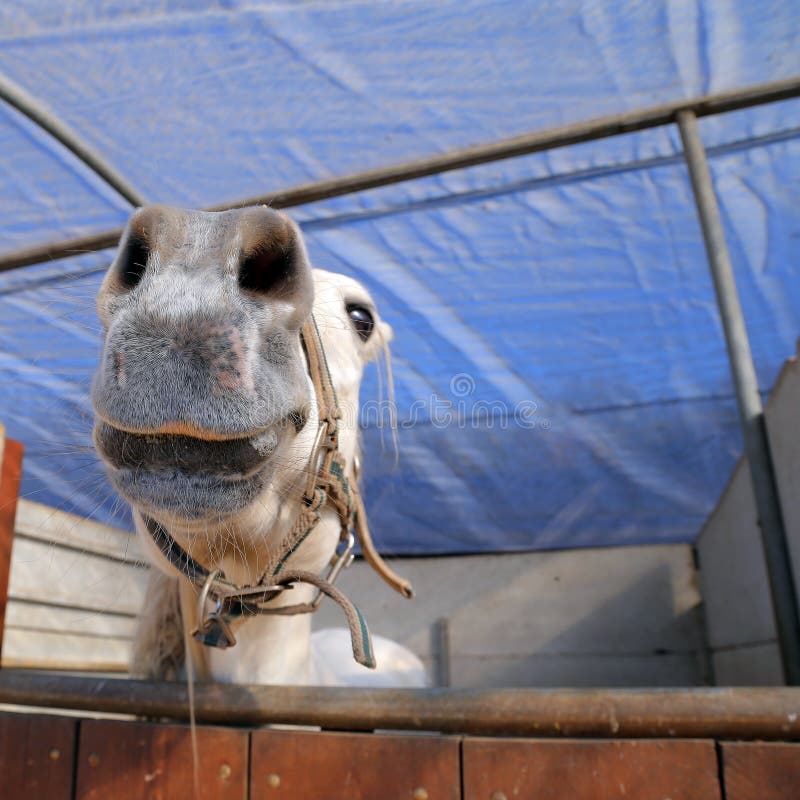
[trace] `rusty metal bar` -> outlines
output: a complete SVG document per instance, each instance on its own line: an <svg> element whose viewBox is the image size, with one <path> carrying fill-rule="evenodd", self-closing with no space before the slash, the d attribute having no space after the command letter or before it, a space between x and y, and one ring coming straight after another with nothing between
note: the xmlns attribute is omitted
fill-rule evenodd
<svg viewBox="0 0 800 800"><path fill-rule="evenodd" d="M145 198L112 166L107 162L75 132L53 114L38 101L4 77L0 76L0 98L52 136L121 195L127 201L133 206L143 206L146 202Z"/></svg>
<svg viewBox="0 0 800 800"><path fill-rule="evenodd" d="M288 190L249 198L235 205L269 204L279 208L299 205L446 172L562 147L657 127L671 123L679 111L690 108L698 116L712 115L800 96L800 76L789 79L713 95L708 95L600 118L532 134L524 135L401 164L368 171L346 177L311 183ZM223 205L208 210L220 210L231 206Z"/></svg>
<svg viewBox="0 0 800 800"><path fill-rule="evenodd" d="M722 322L754 493L785 677L789 685L800 686L800 614L782 512L750 344L724 234L722 222L704 147L699 133L696 116L691 110L678 112L677 118Z"/></svg>
<svg viewBox="0 0 800 800"><path fill-rule="evenodd" d="M250 205L265 204L277 208L288 208L451 171L557 148L671 124L681 110L692 110L698 117L719 114L800 96L800 76L732 91L683 100L617 115L613 115L545 131L521 136L342 177L309 183L288 189L212 206L206 210L218 211ZM121 234L121 228L92 235L34 247L0 257L0 272L83 253L97 251L115 246Z"/></svg>
<svg viewBox="0 0 800 800"><path fill-rule="evenodd" d="M273 723L320 726L324 729L360 731L379 729L408 730L485 735L556 737L669 738L705 737L743 739L800 740L800 688L727 688L614 690L458 689L372 689L201 684L195 686L195 712L198 722L255 725ZM188 691L185 683L157 683L133 680L63 676L6 669L0 671L0 703L185 720L189 718Z"/></svg>

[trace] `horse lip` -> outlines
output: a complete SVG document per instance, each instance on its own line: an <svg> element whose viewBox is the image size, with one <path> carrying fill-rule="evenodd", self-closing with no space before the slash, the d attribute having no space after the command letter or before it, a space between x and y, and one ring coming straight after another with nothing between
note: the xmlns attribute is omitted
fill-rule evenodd
<svg viewBox="0 0 800 800"><path fill-rule="evenodd" d="M277 428L269 428L252 436L212 440L179 434L130 432L98 419L94 432L95 446L105 461L116 470L144 470L150 472L177 472L189 475L216 475L228 482L250 478L260 472L277 448L280 438Z"/></svg>
<svg viewBox="0 0 800 800"><path fill-rule="evenodd" d="M95 407L96 424L103 424L112 429L135 435L152 436L183 436L193 439L204 441L234 441L256 437L290 421L295 411L287 415L277 423L254 429L245 433L240 432L228 434L206 429L189 422L181 421L174 421L155 427L131 427L110 418L101 411Z"/></svg>
<svg viewBox="0 0 800 800"><path fill-rule="evenodd" d="M256 438L279 428L292 426L297 434L303 429L308 419L308 409L303 406L299 406L285 414L275 422L262 427L254 428L247 432L227 434L203 428L192 423L178 420L154 428L138 427L130 427L106 416L102 411L95 407L94 412L96 419L96 424L104 424L113 429L136 435L167 436L184 436L194 439L205 441L233 441Z"/></svg>

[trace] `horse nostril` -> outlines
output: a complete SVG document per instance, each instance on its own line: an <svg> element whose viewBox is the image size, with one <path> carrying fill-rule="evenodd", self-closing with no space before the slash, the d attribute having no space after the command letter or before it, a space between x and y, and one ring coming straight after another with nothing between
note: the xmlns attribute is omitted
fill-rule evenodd
<svg viewBox="0 0 800 800"><path fill-rule="evenodd" d="M141 238L135 234L131 234L124 244L118 255L116 267L122 284L129 289L134 288L141 280L145 272L150 252L147 243Z"/></svg>
<svg viewBox="0 0 800 800"><path fill-rule="evenodd" d="M239 286L246 291L263 294L291 291L303 264L303 250L296 233L288 219L269 209L252 209L243 216L241 224L242 238L242 248L239 262L238 275Z"/></svg>
<svg viewBox="0 0 800 800"><path fill-rule="evenodd" d="M244 257L241 262L239 269L239 284L242 289L265 294L288 279L293 269L295 258L294 248L290 245L285 248L281 248L277 251L258 251Z"/></svg>

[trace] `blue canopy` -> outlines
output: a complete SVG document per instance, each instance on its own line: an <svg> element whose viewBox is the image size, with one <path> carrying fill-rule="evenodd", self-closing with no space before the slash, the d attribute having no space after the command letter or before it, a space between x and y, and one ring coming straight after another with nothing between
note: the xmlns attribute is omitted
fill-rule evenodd
<svg viewBox="0 0 800 800"><path fill-rule="evenodd" d="M722 333L677 131L670 126L450 173L296 208L314 265L354 276L366 284L395 330L393 361L399 427L397 459L381 408L372 402L364 412L366 493L375 539L386 552L431 554L690 541L714 504L742 447ZM0 71L64 120L151 201L200 207L577 121L796 75L800 70L800 4L783 0L528 3L454 0L436 2L219 2L90 0L73 9L49 0L0 7ZM87 392L100 344L92 300L111 254L106 251L0 274L0 421L27 446L23 495L118 525L129 523L123 503L114 498L88 442L92 416ZM788 101L701 120L763 392L768 393L782 361L793 354L800 323L800 101ZM129 205L62 146L12 108L0 104L0 253L120 226L130 211ZM374 369L363 387L362 400L379 398Z"/></svg>

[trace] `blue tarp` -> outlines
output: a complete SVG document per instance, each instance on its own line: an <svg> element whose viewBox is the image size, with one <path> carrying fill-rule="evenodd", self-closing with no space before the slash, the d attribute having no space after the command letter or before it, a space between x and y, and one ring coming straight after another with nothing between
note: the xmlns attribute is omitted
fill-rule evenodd
<svg viewBox="0 0 800 800"><path fill-rule="evenodd" d="M364 416L368 508L378 545L394 553L474 552L692 540L716 500L741 448L723 338L676 129L664 128L460 171L295 209L315 265L353 275L367 285L396 332L393 357L399 424L399 458L373 404ZM49 0L0 7L0 70L74 128L152 201L199 207L598 116L792 76L800 72L800 4L796 1L588 2L268 2L88 1L70 9ZM110 254L101 252L0 275L0 421L28 446L22 488L26 496L116 524L129 524L88 445L91 416L87 393L100 342L92 301ZM763 392L768 392L783 361L793 355L800 325L800 100L701 120ZM0 105L0 253L121 225L129 212L126 203L52 139L11 109ZM375 370L364 383L363 400L379 397Z"/></svg>

